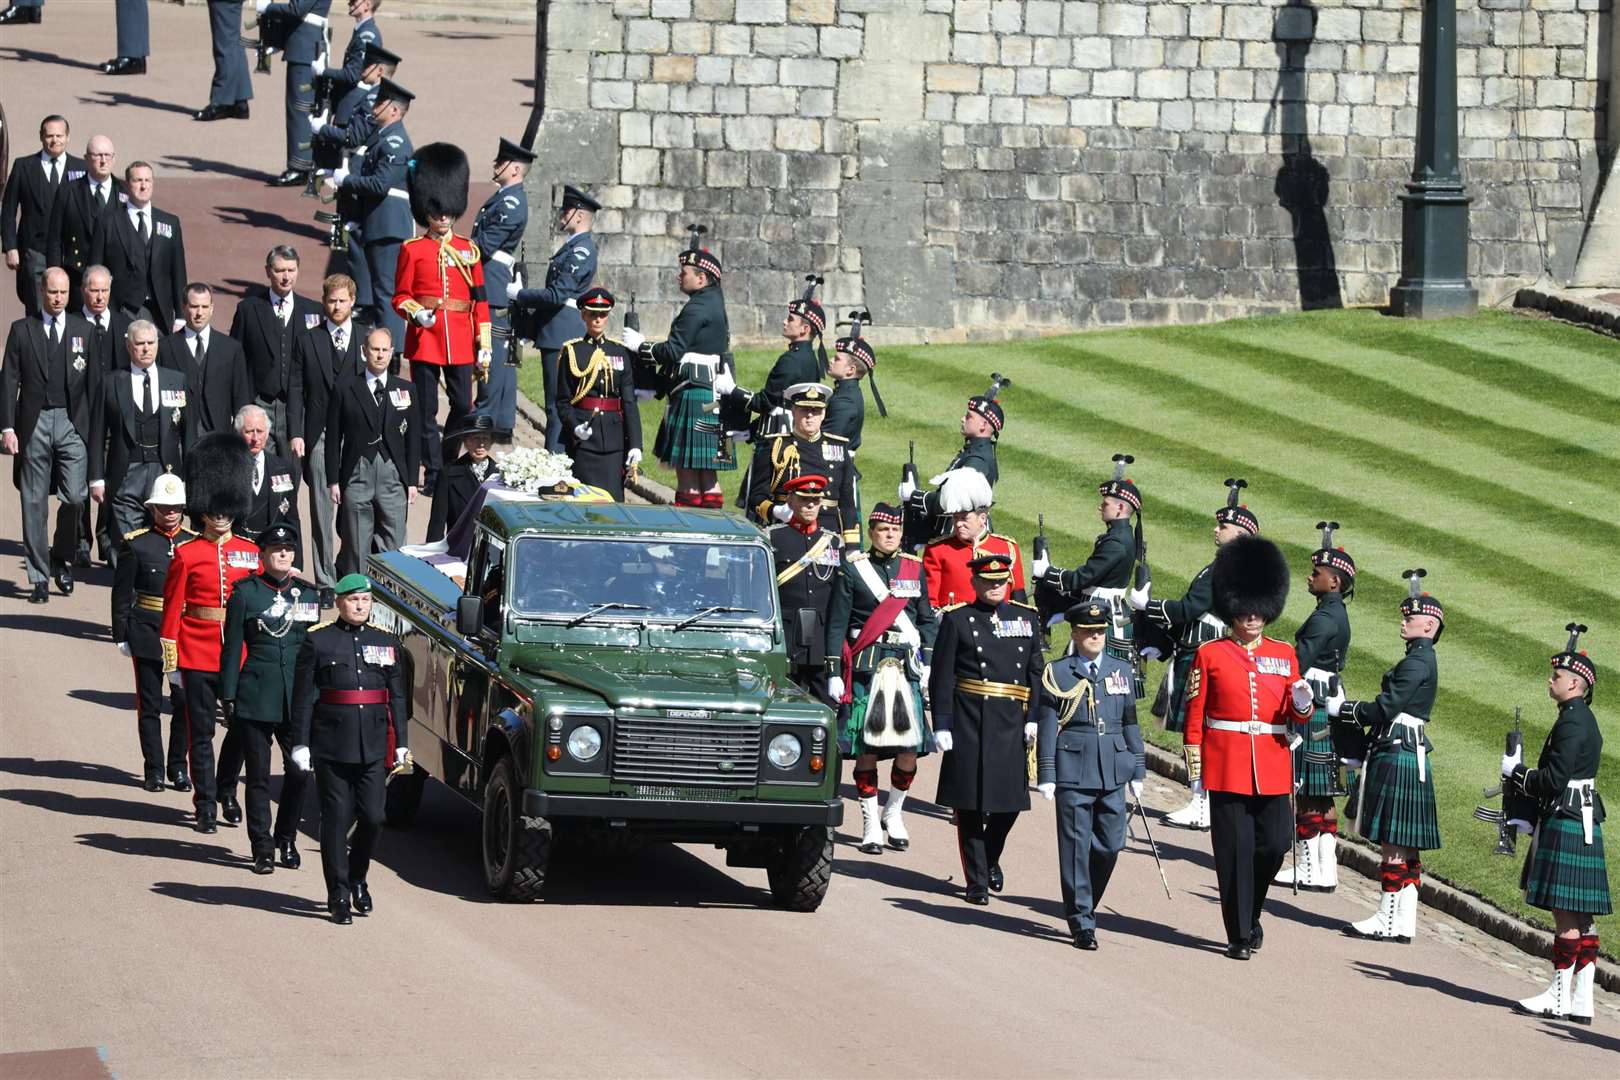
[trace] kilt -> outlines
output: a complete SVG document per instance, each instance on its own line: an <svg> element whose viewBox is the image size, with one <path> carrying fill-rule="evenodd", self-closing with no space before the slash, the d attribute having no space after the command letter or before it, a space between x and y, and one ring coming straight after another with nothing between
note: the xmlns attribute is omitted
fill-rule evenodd
<svg viewBox="0 0 1620 1080"><path fill-rule="evenodd" d="M1364 787L1357 830L1363 837L1376 843L1430 850L1441 848L1436 809L1432 753L1426 765L1427 777L1419 780L1417 752L1398 745L1385 744L1372 750L1363 770L1362 782Z"/></svg>
<svg viewBox="0 0 1620 1080"><path fill-rule="evenodd" d="M1186 683L1193 665L1196 649L1184 649L1178 648L1172 656L1169 670L1170 690L1164 718L1164 730L1171 732L1184 732L1186 727Z"/></svg>
<svg viewBox="0 0 1620 1080"><path fill-rule="evenodd" d="M722 455L722 431L718 414L704 412L702 406L714 400L713 390L706 388L689 387L671 395L655 441L654 454L657 459L670 467L695 470L732 471L736 468L735 456L728 451Z"/></svg>
<svg viewBox="0 0 1620 1080"><path fill-rule="evenodd" d="M891 759L908 749L896 747L866 748L863 740L866 712L869 696L869 683L867 679L857 677L852 690L851 702L841 710L842 721L838 738L840 757L851 758L869 752L875 754L879 760ZM919 744L910 748L923 756L935 750L933 734L927 722L919 687L912 685L914 714L917 719L917 732L920 738Z"/></svg>
<svg viewBox="0 0 1620 1080"><path fill-rule="evenodd" d="M1296 774L1299 779L1299 795L1313 797L1332 797L1345 794L1341 771L1331 736L1332 723L1325 707L1317 706L1307 726L1304 740L1296 754Z"/></svg>
<svg viewBox="0 0 1620 1080"><path fill-rule="evenodd" d="M1593 915L1607 915L1612 913L1600 823L1594 822L1592 844L1585 843L1582 822L1561 813L1540 821L1521 875L1521 885L1526 903L1547 910L1560 910Z"/></svg>

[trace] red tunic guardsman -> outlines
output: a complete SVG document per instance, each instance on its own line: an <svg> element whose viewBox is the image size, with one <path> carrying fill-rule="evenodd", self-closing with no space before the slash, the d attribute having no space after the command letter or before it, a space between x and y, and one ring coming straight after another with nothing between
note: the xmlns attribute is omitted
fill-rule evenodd
<svg viewBox="0 0 1620 1080"><path fill-rule="evenodd" d="M975 470L961 469L953 472L942 484L938 493L941 510L950 520L950 532L929 542L922 552L931 605L937 608L972 602L976 596L969 562L985 555L1005 555L1011 558L1010 598L1021 603L1026 599L1024 571L1018 544L1009 537L988 532L988 512L993 496L989 482Z"/></svg>
<svg viewBox="0 0 1620 1080"><path fill-rule="evenodd" d="M190 762L197 832L215 832L216 775L213 742L226 605L235 582L259 571L258 545L231 534L233 520L245 514L250 503L253 458L240 436L231 430L205 436L186 457L188 508L203 518L203 534L177 547L165 581L163 615L160 633L164 671L181 671L189 723Z"/></svg>

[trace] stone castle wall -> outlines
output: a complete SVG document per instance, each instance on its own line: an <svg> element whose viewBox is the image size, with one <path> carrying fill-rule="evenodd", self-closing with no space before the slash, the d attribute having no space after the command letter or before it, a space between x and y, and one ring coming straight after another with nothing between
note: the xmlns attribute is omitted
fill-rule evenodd
<svg viewBox="0 0 1620 1080"><path fill-rule="evenodd" d="M1422 0L1223 2L1079 0L556 0L550 19L546 103L530 199L543 208L562 181L588 185L605 204L597 223L604 285L637 298L651 329L663 327L677 299L673 265L687 221L702 221L724 262L734 338L772 339L784 305L809 271L825 274L828 308L870 307L876 341L965 339L1129 322L1196 321L1258 311L1383 302L1399 274L1400 200L1413 155ZM1470 270L1486 304L1547 273L1567 276L1579 245L1606 147L1610 0L1459 0L1460 152L1472 202ZM528 258L542 263L553 242L538 211Z"/></svg>

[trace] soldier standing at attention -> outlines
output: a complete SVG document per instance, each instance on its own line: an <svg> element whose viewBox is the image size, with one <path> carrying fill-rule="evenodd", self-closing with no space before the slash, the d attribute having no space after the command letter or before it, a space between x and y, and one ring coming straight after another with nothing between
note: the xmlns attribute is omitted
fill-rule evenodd
<svg viewBox="0 0 1620 1080"><path fill-rule="evenodd" d="M838 534L845 544L856 545L860 540L853 467L844 437L827 434L821 426L832 391L823 384L811 383L793 385L785 393L792 410L792 427L788 431L767 435L755 444L756 464L750 469L749 508L755 522L762 525L790 520L791 508L775 500L785 481L797 475L814 474L826 477L832 504L823 503L822 526Z"/></svg>
<svg viewBox="0 0 1620 1080"><path fill-rule="evenodd" d="M1074 649L1045 668L1037 720L1038 789L1047 800L1057 799L1057 825L1061 883L1065 912L1075 948L1089 951L1097 949L1095 915L1125 841L1129 812L1124 792L1127 784L1139 800L1145 775L1145 749L1137 720L1130 665L1103 653L1110 616L1107 603L1086 600L1065 612Z"/></svg>
<svg viewBox="0 0 1620 1080"><path fill-rule="evenodd" d="M284 2L254 1L262 21L279 18L291 24L283 47L286 74L284 100L287 169L269 182L273 186L302 186L315 165L311 153L311 133L308 119L314 112L316 62L324 63L327 47L327 26L331 0L288 0Z"/></svg>
<svg viewBox="0 0 1620 1080"><path fill-rule="evenodd" d="M976 594L970 563L984 554L1001 554L1011 559L1010 597L1022 603L1025 599L1024 578L1019 547L1011 538L989 532L989 510L993 493L987 481L976 470L962 470L947 477L938 491L940 506L948 516L950 532L926 544L922 554L930 602L937 608L969 602Z"/></svg>
<svg viewBox="0 0 1620 1080"><path fill-rule="evenodd" d="M1555 925L1552 984L1542 995L1517 1002L1516 1011L1589 1025L1593 1017L1593 985L1600 940L1594 918L1612 913L1601 827L1605 815L1602 800L1594 787L1604 741L1590 704L1596 680L1595 663L1577 646L1585 625L1570 623L1567 648L1552 658L1548 690L1559 711L1534 769L1524 766L1521 753L1502 757L1504 788L1534 800L1538 809L1534 840L1520 882L1527 903L1552 913Z"/></svg>
<svg viewBox="0 0 1620 1080"><path fill-rule="evenodd" d="M586 335L564 344L558 361L557 396L564 450L573 462L573 475L583 483L602 488L622 503L627 471L637 468L642 458L640 417L634 382L634 356L622 342L606 336L607 322L615 304L614 295L599 285L586 291L578 300Z"/></svg>
<svg viewBox="0 0 1620 1080"><path fill-rule="evenodd" d="M1402 601L1400 634L1405 643L1405 654L1383 677L1380 694L1371 701L1333 701L1332 713L1351 719L1368 731L1368 751L1361 777L1362 789L1357 831L1382 847L1381 900L1379 908L1371 917L1351 924L1345 929L1351 936L1408 942L1415 936L1421 869L1420 852L1441 847L1432 777L1426 759L1431 746L1425 730L1438 688L1436 645L1445 625L1441 602L1420 589L1426 572L1421 569L1406 571L1410 594Z"/></svg>
<svg viewBox="0 0 1620 1080"><path fill-rule="evenodd" d="M858 335L858 324L854 336L837 338L835 351L828 365L828 374L834 381L834 388L823 424L824 431L845 437L851 456L860 449L864 424L864 400L860 385L862 379L875 371L877 361L875 351L868 341Z"/></svg>
<svg viewBox="0 0 1620 1080"><path fill-rule="evenodd" d="M177 547L197 536L183 525L186 497L185 485L176 474L165 472L158 476L146 501L149 525L124 534L114 565L111 635L121 654L131 659L135 676L138 731L144 766L144 787L149 792L163 791L166 763L168 781L178 792L192 790L187 773L187 721L184 697L177 680L170 682L169 696L172 713L168 754L165 760L161 727L165 674L160 636L164 604L164 584Z"/></svg>
<svg viewBox="0 0 1620 1080"><path fill-rule="evenodd" d="M284 867L297 869L301 860L295 844L303 811L306 773L291 764L290 720L295 664L307 630L318 621L320 608L317 587L292 575L292 566L301 542L296 526L278 522L259 536L262 572L237 583L228 602L220 669L220 702L225 719L240 740L246 772L246 824L255 874L273 873L273 852L279 852ZM281 745L284 775L280 806L272 836L269 803L270 748L272 739Z"/></svg>
<svg viewBox="0 0 1620 1080"><path fill-rule="evenodd" d="M782 493L792 513L788 521L772 525L767 534L773 548L780 608L785 625L790 678L822 702L831 705L826 660L826 627L836 578L841 564L841 543L837 534L819 525L822 500L828 492L827 477L807 473L784 481Z"/></svg>
<svg viewBox="0 0 1620 1080"><path fill-rule="evenodd" d="M533 152L502 137L499 142L491 179L498 187L477 212L470 238L483 257L483 272L490 313L492 358L487 379L480 385L476 401L478 412L491 418L496 441L510 443L516 418L517 368L510 314L508 293L528 218L528 203L523 181L535 157Z"/></svg>
<svg viewBox="0 0 1620 1080"><path fill-rule="evenodd" d="M942 485L952 474L965 469L980 473L990 488L999 480L999 471L996 460L996 443L1005 424L1005 412L995 397L1002 383L998 377L988 393L970 398L960 424L964 444L945 471L929 480L932 485ZM927 490L916 487L911 480L903 478L898 491L898 496L908 515L908 537L916 538L914 547L947 532L951 511L942 502L942 490Z"/></svg>
<svg viewBox="0 0 1620 1080"><path fill-rule="evenodd" d="M989 891L1000 892L1005 885L999 859L1018 814L1029 809L1026 756L1035 739L1045 661L1040 650L1034 609L1007 599L1013 562L1007 555L985 554L971 561L975 600L942 611L931 667L930 694L937 748L944 752L935 802L954 810L968 904L986 905Z"/></svg>
<svg viewBox="0 0 1620 1080"><path fill-rule="evenodd" d="M337 619L311 628L297 657L292 708L292 759L296 768L315 771L321 810L320 838L329 912L336 924L352 924L351 910L367 915L374 908L366 879L376 838L385 820L385 783L387 768L409 765L408 734L409 703L401 663L403 651L398 637L369 623L372 601L370 581L362 574L348 574L337 582Z"/></svg>

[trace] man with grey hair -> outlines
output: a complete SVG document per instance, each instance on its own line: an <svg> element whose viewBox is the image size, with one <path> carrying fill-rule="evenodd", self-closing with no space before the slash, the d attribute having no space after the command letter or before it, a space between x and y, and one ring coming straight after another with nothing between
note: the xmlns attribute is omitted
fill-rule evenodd
<svg viewBox="0 0 1620 1080"><path fill-rule="evenodd" d="M110 372L121 366L127 369L128 361L125 349L125 335L131 322L130 318L110 309L111 275L105 266L93 264L84 268L80 290L82 316L91 326L91 355L104 383ZM77 566L89 567L89 542L93 536L102 562L112 563L117 537L111 533L111 508L104 502L97 507L93 529L91 523L92 500L86 500L81 517ZM100 451L100 447L93 447L92 455Z"/></svg>
<svg viewBox="0 0 1620 1080"><path fill-rule="evenodd" d="M32 604L49 601L48 579L54 579L63 596L73 593L72 565L77 553L81 502L85 499L95 395L101 390L99 370L89 357L90 327L80 316L67 312L70 278L60 267L48 267L41 278L39 315L20 318L11 325L0 364L0 450L16 457L12 476L21 496L24 550ZM53 541L46 541L49 496L54 492L61 498Z"/></svg>
<svg viewBox="0 0 1620 1080"><path fill-rule="evenodd" d="M51 204L46 234L46 255L49 265L60 266L69 273L72 294L77 296L80 290L84 271L89 262L95 234L109 207L117 205L125 191L123 183L114 175L116 156L114 145L107 136L97 134L89 139L86 149L86 173L60 185Z"/></svg>
<svg viewBox="0 0 1620 1080"><path fill-rule="evenodd" d="M285 457L291 454L288 424L288 398L295 343L299 335L321 324L322 308L317 302L294 292L301 266L297 251L287 244L277 244L268 251L265 264L267 287L250 291L237 307L229 335L242 346L252 392L252 400L268 412L274 451Z"/></svg>
<svg viewBox="0 0 1620 1080"><path fill-rule="evenodd" d="M256 543L261 534L273 524L287 523L301 530L297 499L300 475L292 462L267 450L270 425L269 413L259 405L249 404L238 410L233 424L253 455L252 487L249 512L234 523L233 532ZM302 566L301 546L293 565Z"/></svg>
<svg viewBox="0 0 1620 1080"><path fill-rule="evenodd" d="M368 554L396 549L405 543L407 513L418 494L415 480L419 466L418 402L412 382L388 374L394 351L390 332L382 326L368 331L364 344L365 369L339 378L331 391L325 435L326 471L331 499L338 508L338 531L342 544L335 567L339 576L365 571Z"/></svg>
<svg viewBox="0 0 1620 1080"><path fill-rule="evenodd" d="M109 502L116 532L123 536L145 525L145 501L156 478L165 472L179 473L185 450L191 445L194 435L184 373L157 367L159 330L150 320L138 319L131 322L126 333L127 361L103 378L102 393L94 413L90 440L89 485L91 498L98 503Z"/></svg>

